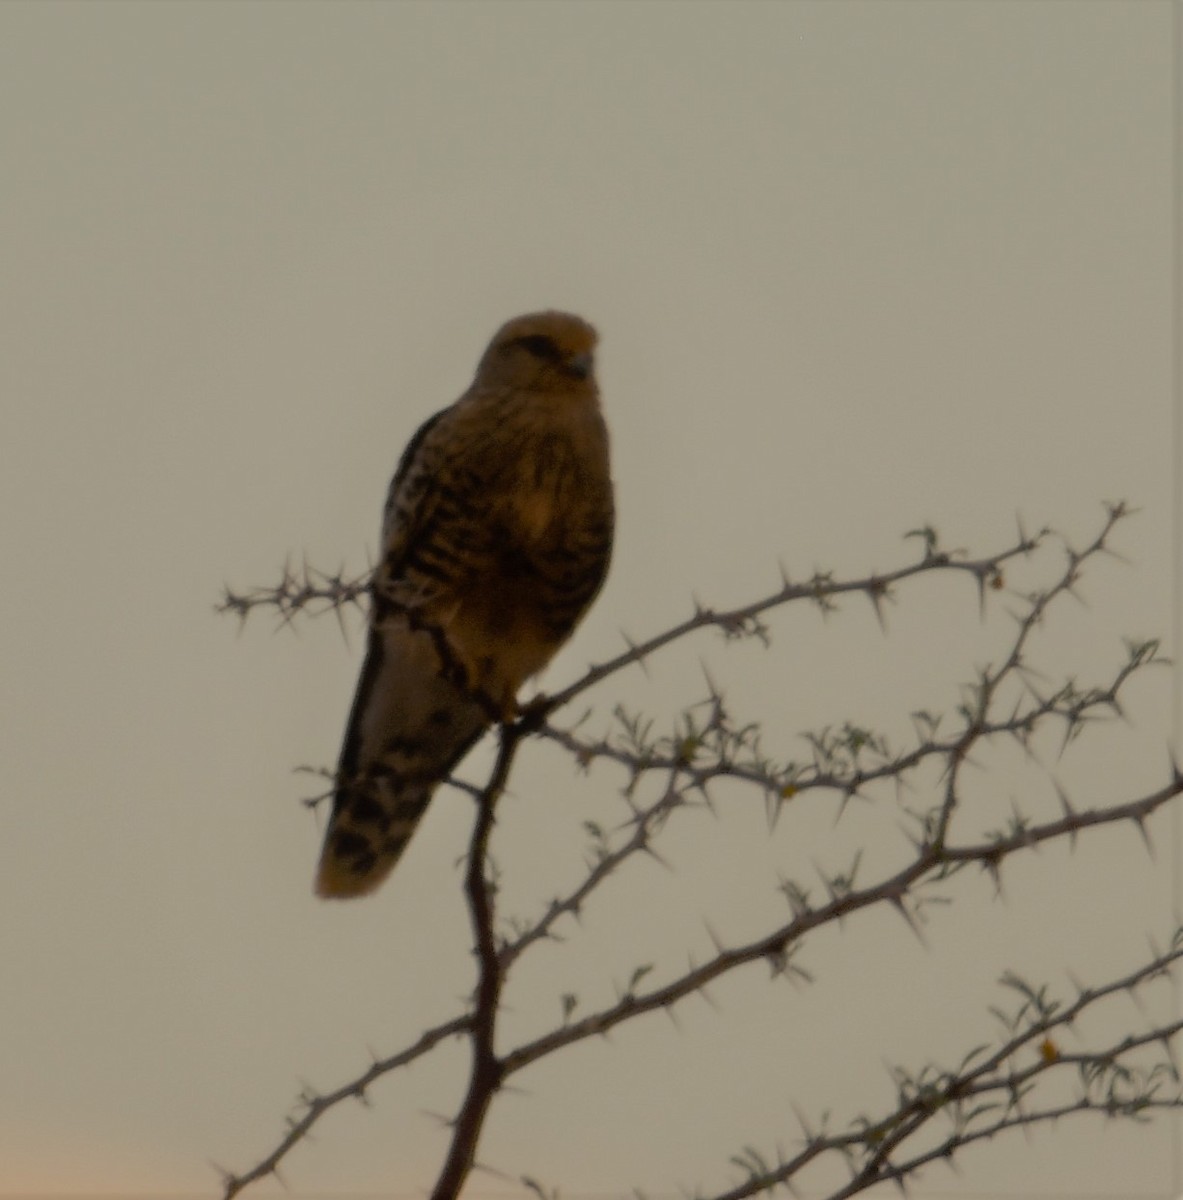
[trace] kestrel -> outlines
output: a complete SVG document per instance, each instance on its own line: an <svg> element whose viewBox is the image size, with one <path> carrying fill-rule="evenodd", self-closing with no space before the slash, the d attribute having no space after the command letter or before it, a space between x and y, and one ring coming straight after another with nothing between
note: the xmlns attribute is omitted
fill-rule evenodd
<svg viewBox="0 0 1183 1200"><path fill-rule="evenodd" d="M550 310L514 318L498 331L480 361L472 385L454 404L426 420L402 455L385 503L380 560L373 581L367 652L342 747L333 804L316 879L316 890L323 897L349 897L371 892L388 875L406 846L435 789L490 724L514 716L518 688L546 665L572 632L603 583L613 543L614 508L606 432L593 370L597 332L578 316Z"/></svg>

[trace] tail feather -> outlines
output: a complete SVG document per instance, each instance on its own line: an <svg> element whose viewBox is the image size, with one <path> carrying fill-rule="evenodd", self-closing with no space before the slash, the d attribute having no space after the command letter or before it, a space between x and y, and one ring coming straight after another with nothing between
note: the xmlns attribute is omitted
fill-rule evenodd
<svg viewBox="0 0 1183 1200"><path fill-rule="evenodd" d="M363 895L375 889L388 875L403 852L438 785L490 723L487 709L445 675L430 635L396 622L371 631L369 646L345 738L338 770L338 782L314 888L322 898L343 898Z"/></svg>
<svg viewBox="0 0 1183 1200"><path fill-rule="evenodd" d="M376 889L394 867L410 839L431 798L433 787L421 785L402 786L396 797L385 780L376 780L367 785L339 789L334 799L334 809L326 835L316 880L316 892L324 898L343 898L364 895Z"/></svg>

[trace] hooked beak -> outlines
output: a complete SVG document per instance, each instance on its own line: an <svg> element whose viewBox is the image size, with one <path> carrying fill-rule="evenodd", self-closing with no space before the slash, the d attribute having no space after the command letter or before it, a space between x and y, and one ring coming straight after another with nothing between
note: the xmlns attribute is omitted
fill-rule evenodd
<svg viewBox="0 0 1183 1200"><path fill-rule="evenodd" d="M586 379L591 375L594 363L593 356L590 352L585 352L573 356L566 361L566 372L579 379Z"/></svg>

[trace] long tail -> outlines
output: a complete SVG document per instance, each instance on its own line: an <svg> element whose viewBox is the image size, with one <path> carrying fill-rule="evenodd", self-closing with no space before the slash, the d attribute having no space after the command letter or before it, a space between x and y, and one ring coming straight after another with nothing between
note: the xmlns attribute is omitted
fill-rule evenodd
<svg viewBox="0 0 1183 1200"><path fill-rule="evenodd" d="M392 870L409 841L436 788L489 724L489 711L447 677L430 635L396 621L371 631L366 658L345 737L338 770L338 782L314 888L321 897L332 898L359 896L374 890Z"/></svg>

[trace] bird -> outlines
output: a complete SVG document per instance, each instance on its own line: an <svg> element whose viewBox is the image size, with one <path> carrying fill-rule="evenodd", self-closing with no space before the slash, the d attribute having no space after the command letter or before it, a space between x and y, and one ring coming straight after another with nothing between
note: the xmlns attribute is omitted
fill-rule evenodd
<svg viewBox="0 0 1183 1200"><path fill-rule="evenodd" d="M334 778L333 802L314 883L319 897L346 898L371 893L388 876L406 847L435 790L488 728L518 715L517 694L525 681L543 669L569 637L603 585L613 546L615 511L606 428L595 375L596 329L575 314L550 310L520 315L501 326L480 358L472 383L460 398L422 423L401 456L385 502L378 562L371 581L367 647Z"/></svg>

